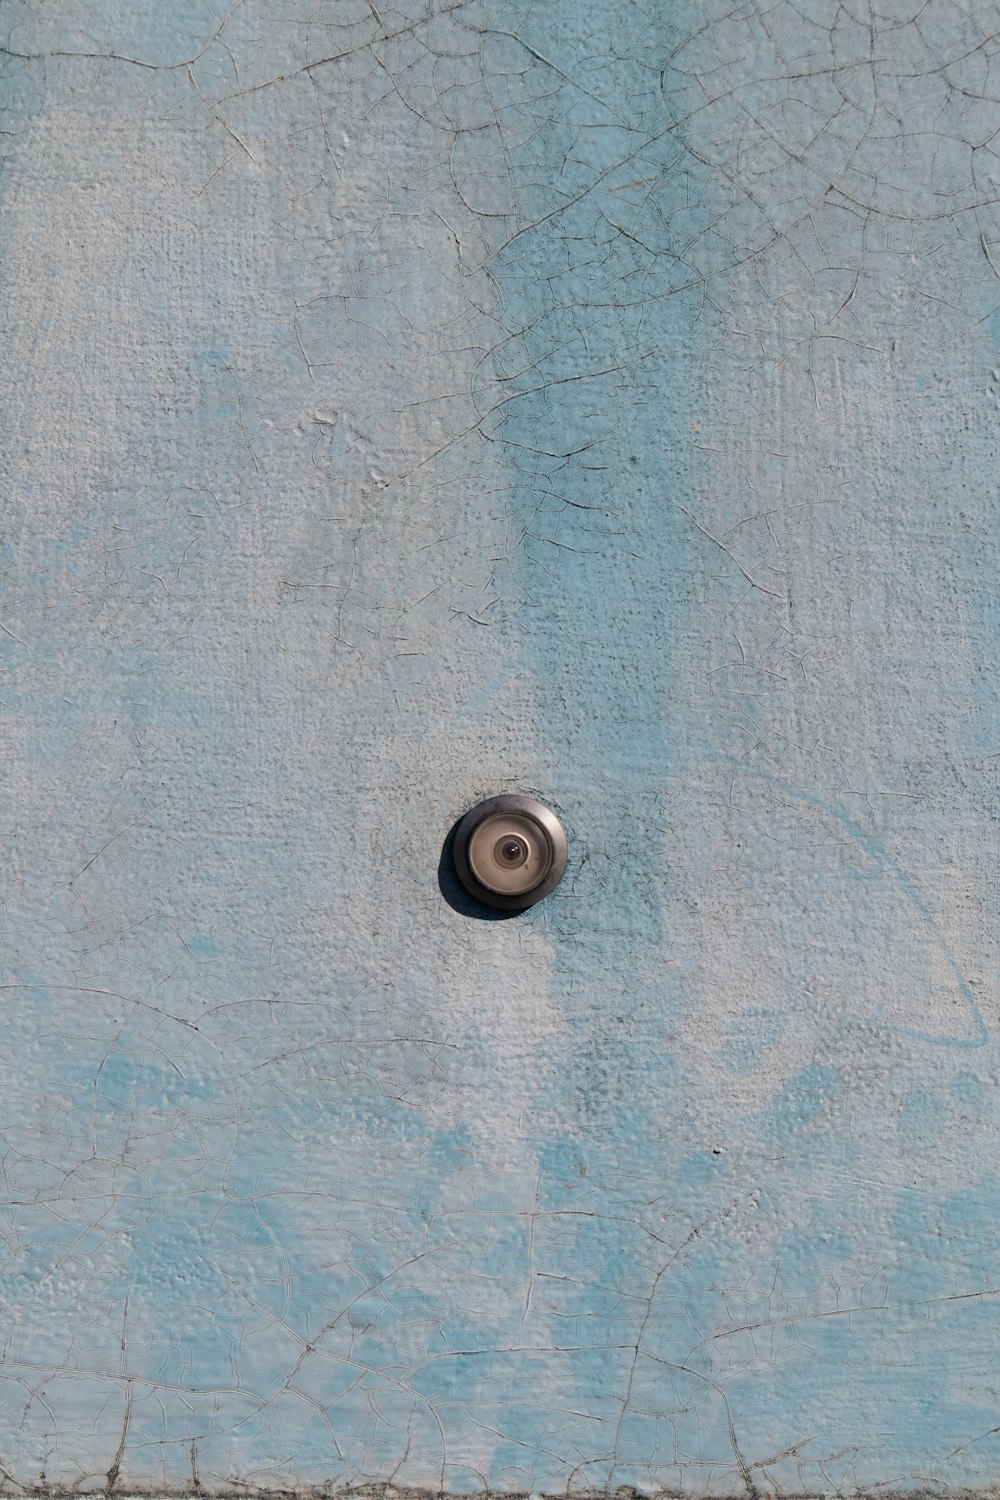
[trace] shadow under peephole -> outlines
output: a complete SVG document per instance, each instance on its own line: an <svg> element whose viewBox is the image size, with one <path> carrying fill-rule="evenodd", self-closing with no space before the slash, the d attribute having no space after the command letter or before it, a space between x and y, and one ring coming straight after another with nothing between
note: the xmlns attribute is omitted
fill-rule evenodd
<svg viewBox="0 0 1000 1500"><path fill-rule="evenodd" d="M462 819L458 818L450 829L443 844L438 869L438 881L441 895L452 909L464 916L483 921L504 921L522 914L517 911L503 911L485 905L474 898L463 886L456 872L453 853L456 832Z"/></svg>

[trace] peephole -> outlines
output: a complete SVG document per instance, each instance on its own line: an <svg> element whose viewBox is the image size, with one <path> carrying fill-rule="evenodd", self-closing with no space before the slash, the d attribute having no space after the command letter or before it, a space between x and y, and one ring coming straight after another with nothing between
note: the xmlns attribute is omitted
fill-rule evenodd
<svg viewBox="0 0 1000 1500"><path fill-rule="evenodd" d="M482 903L501 910L514 911L526 909L551 892L561 879L566 867L568 851L565 832L555 813L531 797L511 794L490 798L470 810L457 827L454 843L454 858L457 874L468 892Z"/></svg>

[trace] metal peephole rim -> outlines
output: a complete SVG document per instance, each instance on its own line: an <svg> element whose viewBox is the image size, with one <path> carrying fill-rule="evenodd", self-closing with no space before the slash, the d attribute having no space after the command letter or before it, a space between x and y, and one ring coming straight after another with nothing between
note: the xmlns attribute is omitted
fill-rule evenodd
<svg viewBox="0 0 1000 1500"><path fill-rule="evenodd" d="M456 871L466 890L481 903L501 910L516 911L530 907L552 891L560 881L567 865L568 849L565 831L555 813L534 798L512 794L488 798L469 811L462 819L455 833L454 856Z"/></svg>

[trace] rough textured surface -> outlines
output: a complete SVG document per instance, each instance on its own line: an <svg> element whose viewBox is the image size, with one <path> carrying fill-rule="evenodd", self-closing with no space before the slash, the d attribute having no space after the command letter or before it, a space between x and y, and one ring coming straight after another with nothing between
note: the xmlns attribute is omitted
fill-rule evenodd
<svg viewBox="0 0 1000 1500"><path fill-rule="evenodd" d="M735 0L2 0L3 503L0 706L4 770L0 1472L16 1485L242 1488L378 1481L464 1491L672 1487L696 1495L984 1485L1000 1475L997 781L997 427L1000 402L1000 40L986 0ZM447 828L480 795L516 788L550 800L572 833L571 873L555 896L515 921L475 921L441 900L436 865Z"/></svg>

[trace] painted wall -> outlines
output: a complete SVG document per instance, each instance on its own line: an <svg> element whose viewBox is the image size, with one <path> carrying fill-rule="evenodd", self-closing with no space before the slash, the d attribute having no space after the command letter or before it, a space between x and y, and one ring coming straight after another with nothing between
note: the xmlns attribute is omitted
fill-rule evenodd
<svg viewBox="0 0 1000 1500"><path fill-rule="evenodd" d="M381 1481L464 1492L673 1488L696 1496L988 1484L1000 1474L997 780L1000 47L986 0L657 0L3 0L1 733L3 737L0 1471L7 1485L218 1489ZM544 796L569 826L572 868L557 894L515 920L481 921L442 898L437 867L447 829L478 796L519 788Z"/></svg>

